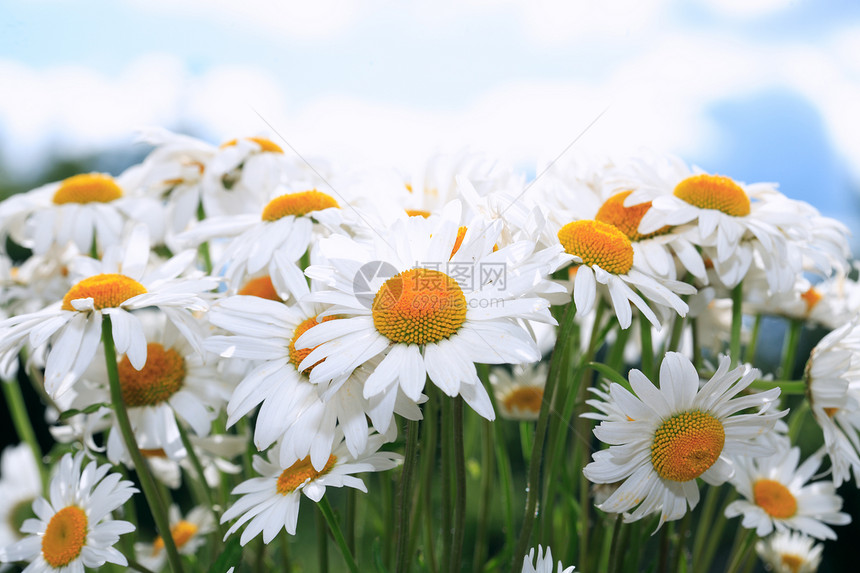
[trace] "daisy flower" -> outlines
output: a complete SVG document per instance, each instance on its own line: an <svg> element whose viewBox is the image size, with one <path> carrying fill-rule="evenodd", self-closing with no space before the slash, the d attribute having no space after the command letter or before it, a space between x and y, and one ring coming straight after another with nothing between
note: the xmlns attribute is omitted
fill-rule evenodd
<svg viewBox="0 0 860 573"><path fill-rule="evenodd" d="M514 420L537 420L543 399L548 367L548 362L513 366L511 373L506 368L495 368L490 372L489 379L493 389L497 405L503 418Z"/></svg>
<svg viewBox="0 0 860 573"><path fill-rule="evenodd" d="M138 167L132 167L116 178L104 173L79 174L58 182L51 183L28 192L12 196L0 204L0 226L7 230L16 242L31 249L37 254L44 254L52 248L64 248L72 242L80 253L91 253L93 246L99 254L111 245L119 243L127 220L145 223L153 237L160 237L163 232L163 217L161 203L148 197L137 196Z"/></svg>
<svg viewBox="0 0 860 573"><path fill-rule="evenodd" d="M811 407L815 420L823 430L825 449L831 461L832 478L836 487L849 479L852 470L856 481L860 486L860 437L858 433L860 429L860 328L856 319L825 336L812 351L804 372Z"/></svg>
<svg viewBox="0 0 860 573"><path fill-rule="evenodd" d="M780 532L792 529L819 539L836 539L836 534L824 523L840 525L848 524L851 519L847 513L841 512L842 500L836 493L832 482L819 482L807 484L821 464L821 458L815 455L799 466L800 450L796 447L790 448L786 437L779 440L780 449L770 457L751 458L743 455L733 459L736 472L731 482L745 499L732 502L724 511L727 518L743 515L742 526L756 529L756 536L764 537L775 529Z"/></svg>
<svg viewBox="0 0 860 573"><path fill-rule="evenodd" d="M347 446L354 456L364 450L368 434L367 415L382 433L387 431L395 410L411 419L420 419L420 410L407 400L399 400L392 394L392 401L380 405L380 400L369 400L362 395L363 384L369 375L370 369L362 369L339 376L322 399L319 386L309 381L309 377L319 364L301 366L304 359L312 351L297 349L296 341L304 332L321 327L318 321L326 306L301 300L311 293L305 279L295 266L286 266L279 270L280 281L288 285L288 290L299 302L291 306L254 296L240 295L225 298L212 306L209 316L210 322L232 334L227 336L211 336L205 343L207 349L226 358L258 361L237 386L227 405L228 428L261 403L256 420L254 442L259 450L264 450L276 441L280 441L280 463L285 466L309 455L315 468L322 469L330 455L337 424L344 433ZM323 324L338 318L326 315Z"/></svg>
<svg viewBox="0 0 860 573"><path fill-rule="evenodd" d="M194 263L195 253L190 251L181 254L147 272L147 263L150 257L148 234L144 226L135 226L127 236L124 247L109 247L101 261L84 257L77 258L71 271L80 277L61 300L40 311L11 318L0 322L0 365L11 362L25 343L36 349L50 342L45 368L45 390L55 397L69 389L88 367L96 354L101 338L102 316L110 316L117 353L126 354L134 370L143 368L147 355L147 343L140 320L130 311L148 307L158 307L192 343L196 344L189 325L193 323L192 310L205 310L206 304L196 294L216 287L218 281L208 278L176 278Z"/></svg>
<svg viewBox="0 0 860 573"><path fill-rule="evenodd" d="M194 555L205 542L207 536L215 530L214 518L210 508L199 506L192 508L184 519L178 507L172 504L169 511L170 532L177 549L181 555ZM151 543L135 543L135 553L137 554L139 563L153 571L158 571L162 570L167 560L163 539L159 536Z"/></svg>
<svg viewBox="0 0 860 573"><path fill-rule="evenodd" d="M762 560L776 573L816 573L822 560L823 546L807 536L794 532L779 532L765 540L761 540L756 543L756 551Z"/></svg>
<svg viewBox="0 0 860 573"><path fill-rule="evenodd" d="M770 287L776 292L790 288L802 265L802 258L797 250L788 246L791 238L809 235L810 219L798 202L792 202L776 190L776 185L771 183L743 184L728 177L692 170L678 158L668 157L651 161L645 160L630 162L628 177L619 176L619 183L634 191L624 201L628 207L651 200L651 207L643 217L638 229L639 233L653 233L668 226L692 225L698 233L698 241L720 280L727 287L732 288L742 280L754 261L766 271Z"/></svg>
<svg viewBox="0 0 860 573"><path fill-rule="evenodd" d="M144 311L137 315L144 327L144 336L147 341L145 362L141 369L135 369L127 355L117 355L120 389L139 448L151 450L164 450L171 459L185 457L178 424L180 420L192 428L197 436L207 436L212 421L230 396L231 389L221 378L214 364L206 362L178 330L162 313ZM104 359L95 361L78 386L78 394L70 408L82 409L91 404L110 401L109 381ZM111 427L107 442L107 457L114 463L130 461L117 421L111 416ZM199 328L194 328L195 337L201 337Z"/></svg>
<svg viewBox="0 0 860 573"><path fill-rule="evenodd" d="M222 524L237 518L226 534L225 539L247 523L239 541L243 546L262 532L264 543L269 544L282 529L295 536L301 493L315 502L319 502L325 493L326 487L351 487L367 493L365 482L351 474L372 471L384 471L396 467L402 460L402 455L378 450L384 441L381 436L375 434L369 437L366 449L358 456L351 456L342 440L333 448L332 453L323 468L316 470L307 458L298 461L286 468L260 457L255 457L253 467L261 477L249 479L235 488L231 493L242 496L222 515Z"/></svg>
<svg viewBox="0 0 860 573"><path fill-rule="evenodd" d="M40 497L32 505L37 517L24 522L22 531L31 535L8 547L0 548L0 562L29 561L30 565L25 570L29 572L42 572L83 573L85 567L97 568L108 562L126 566L128 560L113 546L119 539L120 535L134 531L134 525L125 521L110 519L112 512L121 506L137 491L129 481L121 480L121 474L110 472L110 464L99 466L93 461L82 468L85 455L81 452L73 456L67 453L60 461L57 473L51 481L49 499Z"/></svg>
<svg viewBox="0 0 860 573"><path fill-rule="evenodd" d="M342 207L334 197L315 189L280 194L253 214L235 214L208 218L193 229L176 237L179 243L185 245L196 245L218 238L230 238L217 257L214 267L222 270L230 288L237 289L249 278L267 271L274 282L287 265L294 265L309 249L315 232L319 232L320 225L330 232L341 232L340 225L352 219L352 213ZM274 284L278 291L286 290L286 285Z"/></svg>
<svg viewBox="0 0 860 573"><path fill-rule="evenodd" d="M639 293L654 303L672 310L681 316L685 316L689 308L677 294L694 294L697 290L690 285L673 280L658 279L639 270L634 265L634 250L630 239L614 225L594 220L578 220L566 224L557 232L557 240L573 258L573 297L578 313L591 313L601 287L607 290L620 325L624 329L629 328L632 321L631 303L653 324L659 328L660 322L656 315Z"/></svg>
<svg viewBox="0 0 860 573"><path fill-rule="evenodd" d="M21 528L26 518L35 517L31 510L32 503L42 495L41 477L31 450L28 445L23 443L16 446L9 446L4 449L0 461L0 528L0 547L4 547L22 539Z"/></svg>
<svg viewBox="0 0 860 573"><path fill-rule="evenodd" d="M371 397L401 388L408 398L417 402L427 378L449 396L461 395L474 410L487 419L495 419L491 403L475 369L475 362L493 364L535 362L541 358L534 340L518 319L555 323L548 311L549 301L534 294L546 277L565 260L559 246L535 252L533 242L523 241L492 251L499 233L499 224L484 228L477 223L465 231L463 241L457 246L459 204L451 203L445 216L434 220L413 217L401 220L380 233L373 244L360 244L345 237L334 236L321 242L321 250L329 265L312 265L306 273L332 290L311 293L309 300L333 305L325 313L343 318L325 322L304 333L296 342L296 349L313 349L301 362L300 368L316 365L309 380L325 384L377 356L385 356L364 385L364 396Z"/></svg>
<svg viewBox="0 0 860 573"><path fill-rule="evenodd" d="M536 559L534 547L530 550L529 554L524 557L523 564L522 573L554 573L553 568L554 562L552 558L551 548L547 547L545 556L543 553L543 548L538 545ZM558 561L557 573L572 573L575 569L574 565L563 569L562 563Z"/></svg>
<svg viewBox="0 0 860 573"><path fill-rule="evenodd" d="M729 455L767 455L773 452L773 447L765 441L756 439L770 429L785 412L775 412L771 409L779 395L779 388L745 396L735 397L760 376L759 371L742 366L729 371L730 359L724 355L714 376L699 389L699 375L689 360L679 353L668 352L661 363L658 389L638 370L630 370L629 381L635 395L616 383L610 385L609 398L624 417L609 416L594 429L595 436L610 447L593 454L593 461L583 469L586 478L595 483L624 482L599 508L610 513L632 512L624 515L625 521L634 521L655 512L661 513L658 528L666 521L678 519L686 513L687 506L694 508L699 500L697 477L712 485L722 484L733 475ZM737 413L755 407L755 412L741 415Z"/></svg>

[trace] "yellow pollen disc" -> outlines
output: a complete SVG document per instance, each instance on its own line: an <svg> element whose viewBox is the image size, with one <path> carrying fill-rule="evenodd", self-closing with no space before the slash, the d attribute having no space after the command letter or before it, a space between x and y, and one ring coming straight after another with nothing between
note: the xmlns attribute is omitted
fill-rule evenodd
<svg viewBox="0 0 860 573"><path fill-rule="evenodd" d="M805 559L801 556L793 554L783 554L781 557L781 563L792 573L800 573L802 566L806 563Z"/></svg>
<svg viewBox="0 0 860 573"><path fill-rule="evenodd" d="M96 310L119 307L125 301L133 297L147 292L146 288L135 280L120 274L99 274L85 279L74 285L63 298L62 310L75 311L71 301L79 299L92 298Z"/></svg>
<svg viewBox="0 0 860 573"><path fill-rule="evenodd" d="M294 491L307 481L313 480L330 472L337 460L336 456L331 454L323 469L320 471L315 470L308 457L298 461L288 468L284 470L277 480L276 490L278 494L285 495Z"/></svg>
<svg viewBox="0 0 860 573"><path fill-rule="evenodd" d="M422 344L438 342L455 334L465 322L467 307L465 295L455 280L442 272L430 269L418 268L404 271L387 280L374 297L372 305L372 313L375 329L395 343Z"/></svg>
<svg viewBox="0 0 860 573"><path fill-rule="evenodd" d="M831 418L838 412L839 408L835 407L826 407L822 409L824 410L824 412Z"/></svg>
<svg viewBox="0 0 860 573"><path fill-rule="evenodd" d="M82 549L85 544L87 536L88 519L86 513L77 506L67 506L55 514L49 522L42 538L42 553L45 560L51 567L58 568L66 566L80 555Z"/></svg>
<svg viewBox="0 0 860 573"><path fill-rule="evenodd" d="M171 527L171 535L177 548L180 549L192 539L199 529L195 524L183 520ZM153 544L153 555L156 555L165 548L163 538L158 536Z"/></svg>
<svg viewBox="0 0 860 573"><path fill-rule="evenodd" d="M503 398L503 402L504 408L508 411L525 411L539 415L543 397L543 389L539 387L529 386L516 388Z"/></svg>
<svg viewBox="0 0 860 573"><path fill-rule="evenodd" d="M415 209L406 209L405 211L409 217L419 217L427 218L431 215L430 211Z"/></svg>
<svg viewBox="0 0 860 573"><path fill-rule="evenodd" d="M627 207L623 206L625 200L633 191L623 191L612 196L602 205L595 216L595 220L615 226L632 241L638 241L667 233L671 228L667 226L649 234L640 234L637 229L643 217L651 207L651 201Z"/></svg>
<svg viewBox="0 0 860 573"><path fill-rule="evenodd" d="M751 206L750 199L742 188L729 177L715 175L702 174L689 177L678 183L674 190L675 196L690 204L703 209L711 209L720 211L728 215L739 217L749 215Z"/></svg>
<svg viewBox="0 0 860 573"><path fill-rule="evenodd" d="M261 298L280 302L284 302L277 293L269 275L261 277L249 280L238 292L239 295L255 296Z"/></svg>
<svg viewBox="0 0 860 573"><path fill-rule="evenodd" d="M144 448L140 448L140 451L143 457L148 458L167 458L166 452L162 448L148 449Z"/></svg>
<svg viewBox="0 0 860 573"><path fill-rule="evenodd" d="M465 235L467 231L467 226L459 226L458 230L454 245L449 259L453 257L462 245Z"/></svg>
<svg viewBox="0 0 860 573"><path fill-rule="evenodd" d="M261 152L266 152L283 153L283 149L278 145L266 138L258 137L247 137L243 140L251 141L258 144L261 148ZM223 148L229 147L237 145L238 141L237 139L233 139L224 143L219 147Z"/></svg>
<svg viewBox="0 0 860 573"><path fill-rule="evenodd" d="M792 517L797 512L797 502L795 498L788 488L778 481L767 479L760 479L755 482L753 486L754 502L772 517L780 519L786 519Z"/></svg>
<svg viewBox="0 0 860 573"><path fill-rule="evenodd" d="M620 230L613 225L593 220L582 220L569 223L558 232L558 238L567 253L581 258L584 265L596 265L607 272L615 274L626 274L633 267L633 249L629 238Z"/></svg>
<svg viewBox="0 0 860 573"><path fill-rule="evenodd" d="M816 305L821 301L823 297L814 287L810 287L807 291L800 295L800 298L806 303L807 309L807 313L811 312Z"/></svg>
<svg viewBox="0 0 860 573"><path fill-rule="evenodd" d="M720 421L710 414L702 411L688 411L673 416L665 421L657 428L651 447L651 460L656 473L663 479L681 482L689 481L698 477L714 464L722 451L725 441L725 430Z"/></svg>
<svg viewBox="0 0 860 573"><path fill-rule="evenodd" d="M275 221L287 216L303 216L315 211L331 208L339 208L339 204L333 198L326 194L315 190L307 191L282 195L269 202L264 209L261 217L263 221Z"/></svg>
<svg viewBox="0 0 860 573"><path fill-rule="evenodd" d="M96 173L81 174L65 179L53 195L53 202L56 204L101 202L105 203L113 201L123 196L123 192L111 176Z"/></svg>
<svg viewBox="0 0 860 573"><path fill-rule="evenodd" d="M312 352L313 348L299 349L295 349L295 341L305 332L318 324L316 315L304 321L298 325L289 344L289 351L290 361L294 366L298 370L302 361ZM302 374L309 375L313 368L325 360L324 359L303 370ZM337 316L328 316L323 318L321 322L326 322L338 318Z"/></svg>
<svg viewBox="0 0 860 573"><path fill-rule="evenodd" d="M118 366L122 397L125 404L130 407L138 407L156 405L167 400L182 388L186 372L184 359L175 349L165 349L160 343L148 343L147 348L147 359L142 369L138 371L132 365L126 355Z"/></svg>

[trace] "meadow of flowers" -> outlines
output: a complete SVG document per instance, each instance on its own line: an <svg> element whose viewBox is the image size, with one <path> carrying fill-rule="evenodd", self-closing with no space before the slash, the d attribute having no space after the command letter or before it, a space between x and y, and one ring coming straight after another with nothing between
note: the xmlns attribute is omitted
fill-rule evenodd
<svg viewBox="0 0 860 573"><path fill-rule="evenodd" d="M306 160L264 136L239 138L218 145L154 129L141 136L153 148L145 160L120 174L84 173L13 196L0 203L0 385L21 443L3 450L0 480L0 566L41 572L86 570L187 571L515 572L752 571L760 563L777 572L814 572L827 556L821 541L834 539L851 519L836 488L860 477L860 298L844 225L779 192L776 183L745 183L690 167L675 157L647 152L623 159L563 158L527 176L477 153L434 156L413 173L342 170L319 159ZM783 335L782 350L766 360L762 342ZM40 416L33 416L22 392L41 397ZM800 337L827 332L808 355ZM52 447L43 452L37 434L49 427Z"/></svg>

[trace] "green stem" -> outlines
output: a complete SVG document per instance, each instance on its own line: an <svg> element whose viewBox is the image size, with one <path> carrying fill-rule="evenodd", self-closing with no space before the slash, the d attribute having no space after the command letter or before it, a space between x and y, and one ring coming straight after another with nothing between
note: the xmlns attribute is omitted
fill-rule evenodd
<svg viewBox="0 0 860 573"><path fill-rule="evenodd" d="M421 494L423 509L425 541L424 552L426 562L431 573L436 573L437 569L434 541L435 533L433 527L433 489L430 485L434 483L435 466L437 450L436 440L438 432L438 414L437 409L438 405L436 393L431 391L428 395L428 400L425 406L425 416L423 425L422 444L421 443L423 459L422 475L423 487Z"/></svg>
<svg viewBox="0 0 860 573"><path fill-rule="evenodd" d="M713 517L719 497L720 491L720 487L708 486L707 492L705 498L698 521L698 525L693 545L693 555L695 570L703 566L701 558L704 545L709 533L713 533L710 528L704 525L712 522Z"/></svg>
<svg viewBox="0 0 860 573"><path fill-rule="evenodd" d="M357 500L357 491L353 488L348 488L346 504L346 529L345 536L348 547L351 553L355 554L355 528L357 516L356 512Z"/></svg>
<svg viewBox="0 0 860 573"><path fill-rule="evenodd" d="M742 320L742 308L743 284L741 280L739 284L733 288L731 293L732 305L732 317L730 347L730 355L732 367L736 366L740 360Z"/></svg>
<svg viewBox="0 0 860 573"><path fill-rule="evenodd" d="M463 538L465 534L466 494L465 454L464 445L464 400L459 396L453 399L453 429L454 461L456 492L452 535L453 539L449 571L453 573L462 570L462 558Z"/></svg>
<svg viewBox="0 0 860 573"><path fill-rule="evenodd" d="M607 569L608 573L615 573L619 571L623 561L620 557L621 547L624 547L622 536L626 537L628 529L623 527L623 520L621 514L616 514L612 537L612 544L610 548L609 563Z"/></svg>
<svg viewBox="0 0 860 573"><path fill-rule="evenodd" d="M682 559L685 559L684 555L685 551L687 533L688 531L691 518L691 512L687 511L681 520L678 527L675 547L674 562L671 571L681 571L680 564Z"/></svg>
<svg viewBox="0 0 860 573"><path fill-rule="evenodd" d="M478 512L478 522L475 539L472 571L480 571L487 555L487 537L489 526L491 505L493 497L493 473L491 469L493 462L493 438L491 422L485 419L481 419L481 431L482 435L481 452L481 475L480 488L481 494Z"/></svg>
<svg viewBox="0 0 860 573"><path fill-rule="evenodd" d="M106 364L109 378L111 397L120 431L135 468L146 499L152 513L157 530L163 541L170 566L174 573L181 573L183 569L181 559L172 536L164 500L160 496L155 482L147 464L138 447L122 396L119 380L117 358L112 334L111 321L110 317L105 315L102 319L102 339L104 347Z"/></svg>
<svg viewBox="0 0 860 573"><path fill-rule="evenodd" d="M323 497L320 501L318 505L325 520L338 545L346 563L352 573L359 573L359 569L349 548L340 526L339 526L327 498Z"/></svg>
<svg viewBox="0 0 860 573"><path fill-rule="evenodd" d="M708 522L709 526L707 534L708 539L705 546L700 564L706 567L712 562L721 540L728 521L725 515L725 510L728 505L737 498L737 494L736 490L732 488L727 493L720 509L712 520ZM703 520L699 523L706 523Z"/></svg>
<svg viewBox="0 0 860 573"><path fill-rule="evenodd" d="M203 466L189 438L186 430L181 423L177 423L181 440L186 450L189 459L197 474L205 500L211 512L215 522L217 537L215 544L219 545L224 536L223 527L220 521L220 516L217 511L215 503L210 489L207 483Z"/></svg>
<svg viewBox="0 0 860 573"><path fill-rule="evenodd" d="M291 573L293 569L291 560L290 541L290 535L286 531L282 531L280 535L281 539L282 555L282 569L283 573Z"/></svg>
<svg viewBox="0 0 860 573"><path fill-rule="evenodd" d="M652 338L652 326L645 315L640 312L640 331L642 350L641 368L643 372L649 380L655 381L654 362L654 354Z"/></svg>
<svg viewBox="0 0 860 573"><path fill-rule="evenodd" d="M794 444L800 435L800 431L810 409L809 401L805 398L796 409L792 409L789 425L788 435L790 443Z"/></svg>
<svg viewBox="0 0 860 573"><path fill-rule="evenodd" d="M412 478L418 458L418 421L408 420L406 428L406 448L398 495L398 525L396 533L396 569L398 573L407 572L411 564L411 557L408 550L410 533L410 503L412 488Z"/></svg>
<svg viewBox="0 0 860 573"><path fill-rule="evenodd" d="M744 359L746 363L754 363L757 344L763 319L761 315L756 315L754 321L749 343L745 350Z"/></svg>
<svg viewBox="0 0 860 573"><path fill-rule="evenodd" d="M675 316L674 319L673 327L667 350L676 352L679 346L686 320L686 317Z"/></svg>
<svg viewBox="0 0 860 573"><path fill-rule="evenodd" d="M450 405L450 399L444 395L440 395L441 409L441 465L440 469L442 476L442 554L440 564L444 568L449 566L452 552L452 540L451 533L453 524L452 499L453 499L452 484L453 444L453 433L452 428L453 422L452 409Z"/></svg>
<svg viewBox="0 0 860 573"><path fill-rule="evenodd" d="M802 320L794 319L791 320L784 340L784 344L782 354L783 358L780 369L780 375L784 378L791 378L793 374L797 349L803 324Z"/></svg>
<svg viewBox="0 0 860 573"><path fill-rule="evenodd" d="M198 253L203 260L205 272L210 275L213 270L213 266L210 253L209 244L207 240L198 247ZM205 219L206 215L201 200L198 204L197 213L197 220L201 221Z"/></svg>
<svg viewBox="0 0 860 573"><path fill-rule="evenodd" d="M0 381L6 401L14 426L19 438L29 446L40 473L42 489L46 488L49 481L48 467L43 461L43 454L27 411L26 405L18 380Z"/></svg>
<svg viewBox="0 0 860 573"><path fill-rule="evenodd" d="M521 531L512 558L511 572L517 570L528 547L535 518L543 450L550 413L552 409L557 382L560 377L561 365L567 359L566 355L570 352L569 340L575 328L575 318L576 310L572 300L566 307L555 349L550 364L550 369L545 387L543 399L535 431L535 438L529 462L527 482L525 512Z"/></svg>
<svg viewBox="0 0 860 573"><path fill-rule="evenodd" d="M329 518L325 513L322 506L322 501L326 498L324 498L317 504L318 510L316 522L317 536L317 551L318 567L319 573L328 573L329 569L328 556L328 538L326 524ZM332 515L331 520L337 524ZM260 558L262 562L262 555Z"/></svg>
<svg viewBox="0 0 860 573"><path fill-rule="evenodd" d="M663 526L660 537L659 558L658 566L656 570L659 573L668 573L669 544L669 540L672 523L668 523Z"/></svg>
<svg viewBox="0 0 860 573"><path fill-rule="evenodd" d="M127 563L129 568L137 571L141 573L154 573L153 571L144 566L138 562L126 556Z"/></svg>
<svg viewBox="0 0 860 573"><path fill-rule="evenodd" d="M726 570L726 573L737 573L745 560L748 550L751 549L753 541L755 540L755 532L752 528L743 533L739 543L736 544L729 560L729 564Z"/></svg>

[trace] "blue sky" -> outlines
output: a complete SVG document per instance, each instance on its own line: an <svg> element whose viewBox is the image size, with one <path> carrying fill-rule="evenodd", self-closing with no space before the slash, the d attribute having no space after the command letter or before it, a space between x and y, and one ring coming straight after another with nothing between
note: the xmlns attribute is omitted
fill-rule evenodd
<svg viewBox="0 0 860 573"><path fill-rule="evenodd" d="M642 146L675 152L705 168L748 180L779 180L789 195L804 198L835 214L855 207L851 187L858 182L860 114L849 103L860 99L860 3L848 1L735 0L570 2L483 0L416 2L322 0L313 4L190 0L74 3L38 0L2 4L0 24L0 74L6 79L0 95L0 150L14 165L31 166L49 151L72 154L131 143L134 129L143 125L191 126L215 140L241 132L266 133L257 111L303 152L359 162L403 164L435 151L470 148L488 151L528 169L536 159L554 156L603 110L607 112L576 146L593 153L630 153Z"/></svg>

